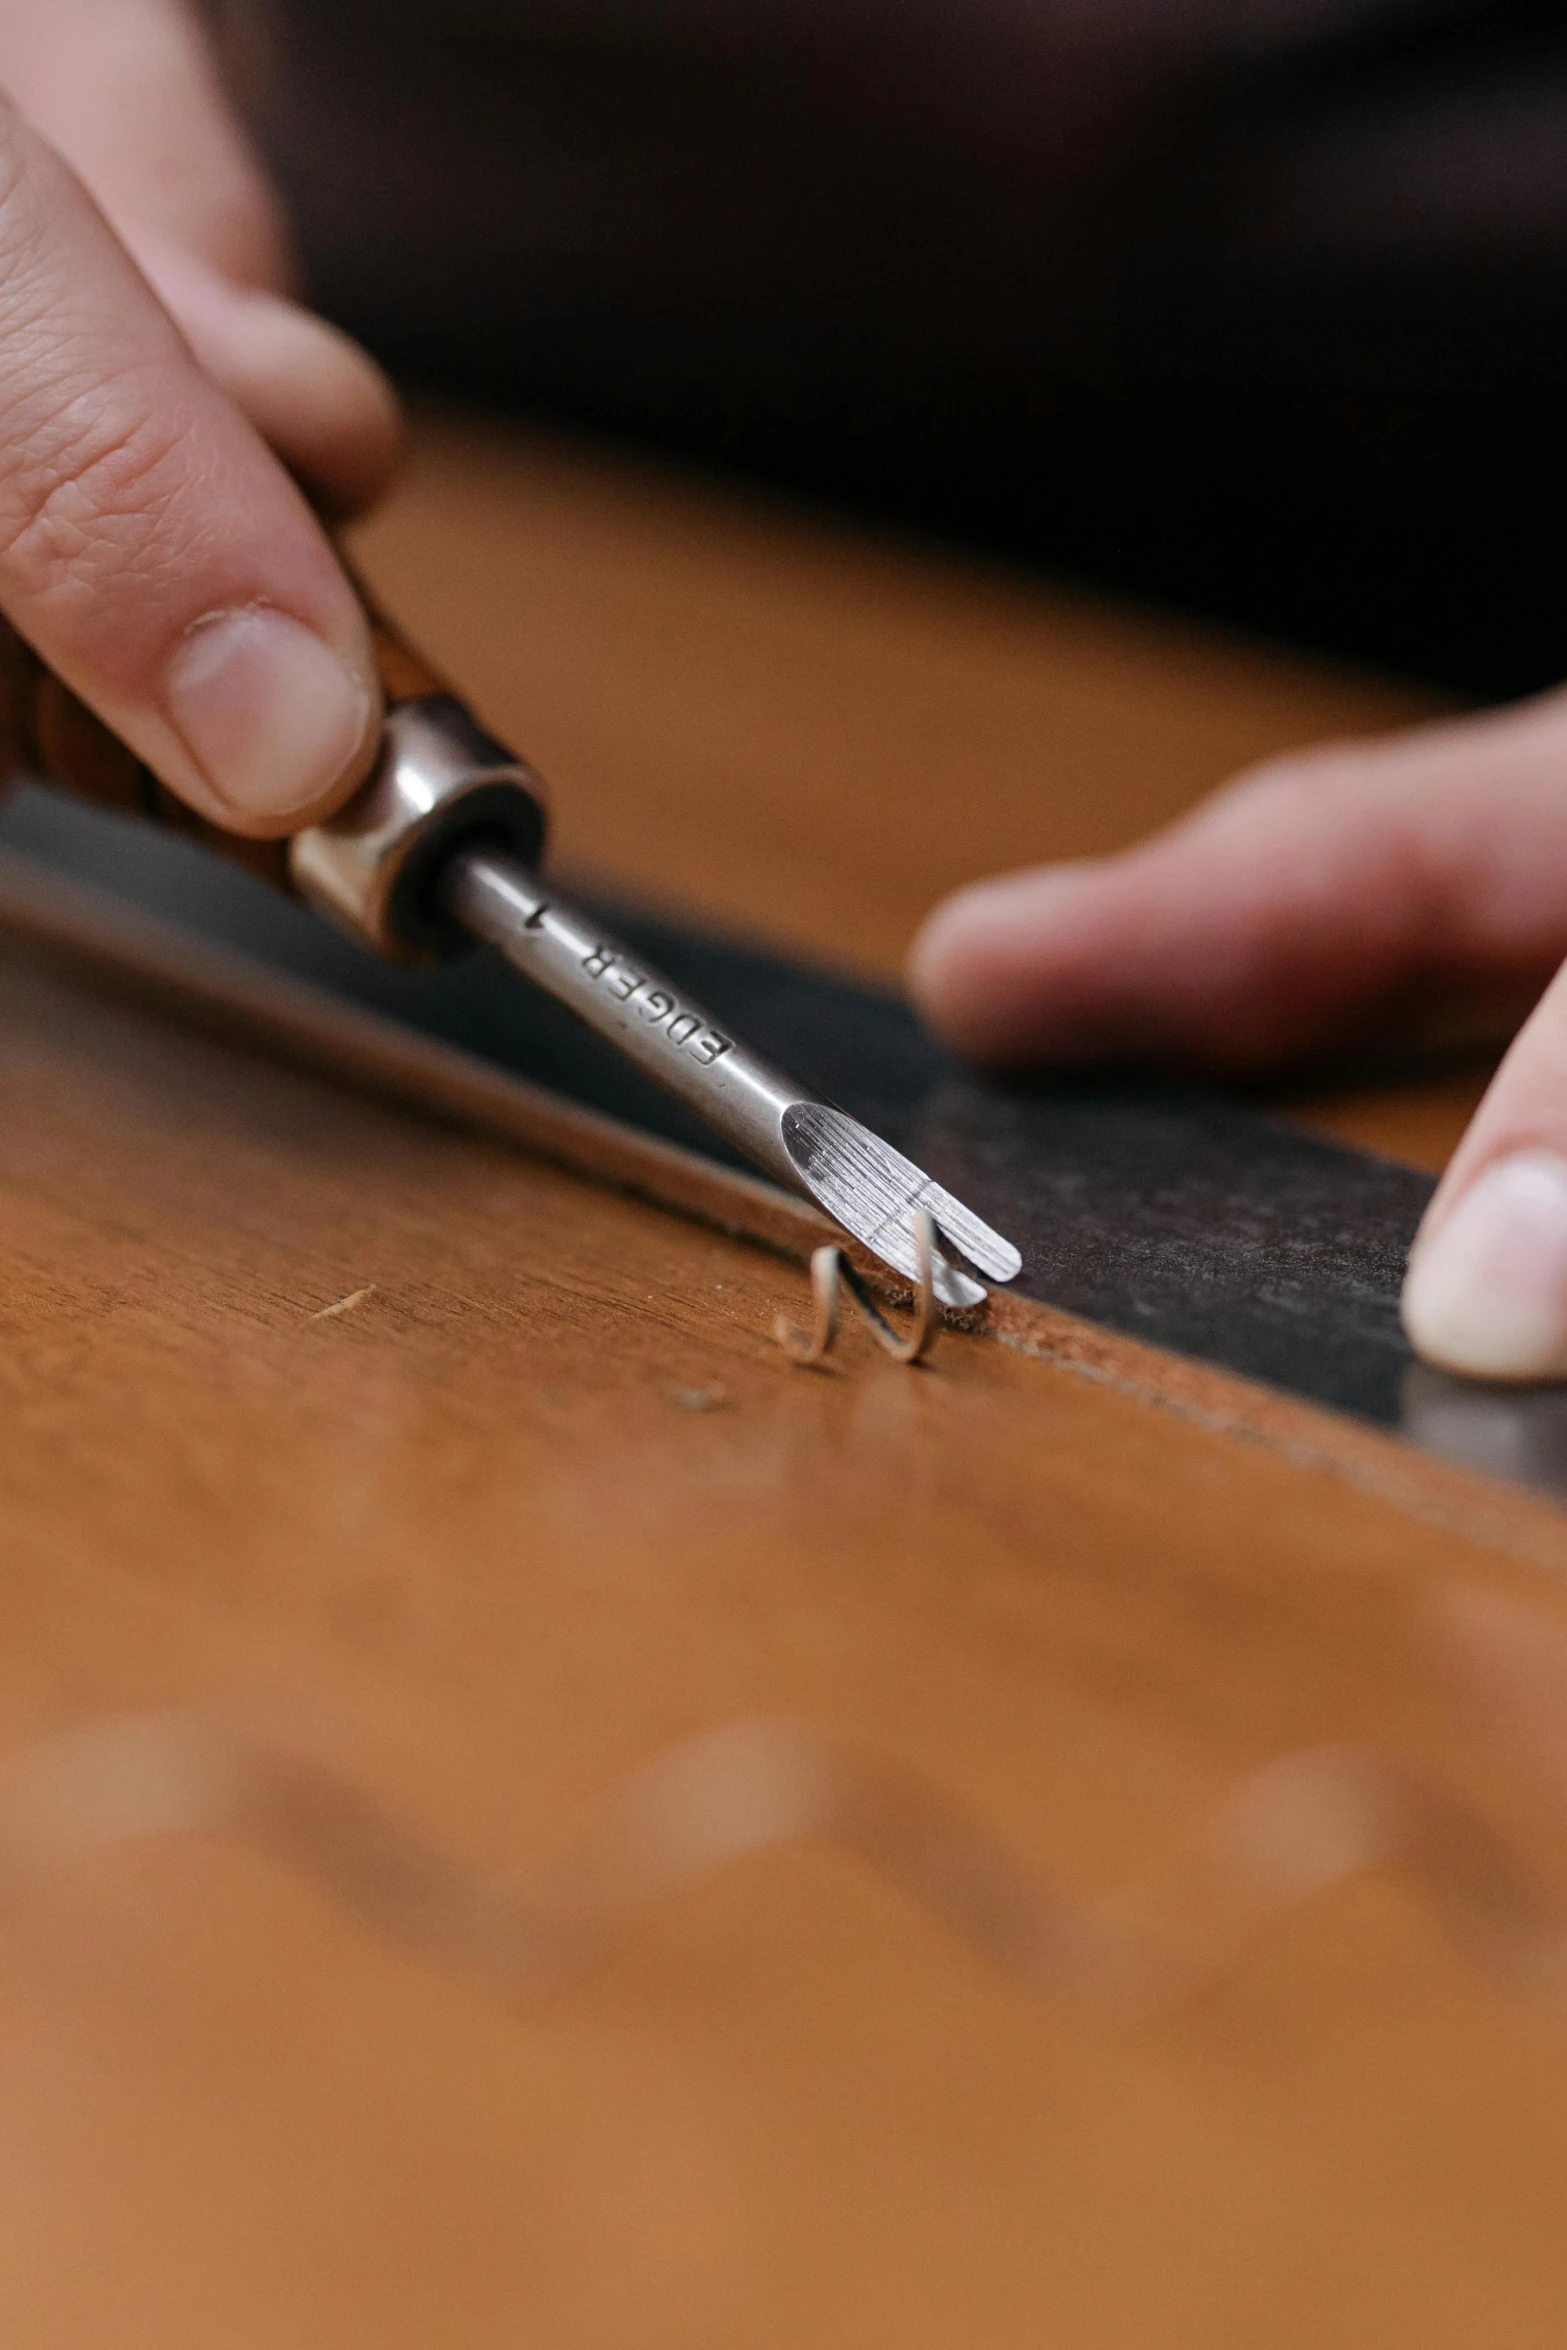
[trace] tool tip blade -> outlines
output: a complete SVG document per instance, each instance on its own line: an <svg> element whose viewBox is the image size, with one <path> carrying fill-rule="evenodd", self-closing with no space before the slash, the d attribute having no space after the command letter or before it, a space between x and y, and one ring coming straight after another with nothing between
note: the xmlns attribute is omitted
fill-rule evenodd
<svg viewBox="0 0 1567 2350"><path fill-rule="evenodd" d="M909 1160L849 1115L821 1103L799 1102L783 1115L783 1140L803 1187L869 1250L910 1281L918 1278L919 1266L914 1233L915 1212L926 1208L949 1247L993 1280L1010 1281L1021 1269L1021 1257L1014 1246ZM971 1307L985 1300L984 1286L938 1255L936 1262L936 1293L946 1306Z"/></svg>

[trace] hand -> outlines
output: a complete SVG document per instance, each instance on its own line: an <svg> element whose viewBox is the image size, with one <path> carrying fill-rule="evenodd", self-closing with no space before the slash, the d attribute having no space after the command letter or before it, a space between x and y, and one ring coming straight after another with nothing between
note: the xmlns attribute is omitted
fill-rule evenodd
<svg viewBox="0 0 1567 2350"><path fill-rule="evenodd" d="M1567 953L1567 691L1498 714L1457 720L1382 742L1336 746L1273 761L1222 790L1172 828L1118 857L1033 869L965 889L936 910L913 949L910 983L931 1024L961 1052L1003 1066L1161 1057L1223 1074L1262 1069L1345 1041L1377 1013L1453 995L1543 987ZM1415 1244L1404 1295L1404 1321L1417 1351L1438 1365L1497 1379L1567 1376L1567 971L1559 971L1509 1052L1433 1199Z"/></svg>
<svg viewBox="0 0 1567 2350"><path fill-rule="evenodd" d="M0 0L0 437L0 610L101 718L192 806L233 831L266 837L292 830L343 800L364 774L377 742L380 699L367 631L357 600L293 474L323 509L346 514L375 494L395 461L399 421L389 389L362 352L288 299L288 250L274 201L225 105L196 18L180 0Z"/></svg>

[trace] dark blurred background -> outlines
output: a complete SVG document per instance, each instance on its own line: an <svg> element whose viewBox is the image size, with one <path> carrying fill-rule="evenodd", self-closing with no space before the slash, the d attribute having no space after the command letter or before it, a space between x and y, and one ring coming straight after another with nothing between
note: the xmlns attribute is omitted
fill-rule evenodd
<svg viewBox="0 0 1567 2350"><path fill-rule="evenodd" d="M255 82L262 135L295 209L317 298L406 378L609 431L1101 583L1497 696L1567 676L1567 11L1497 0L430 0L277 0L268 71Z"/></svg>

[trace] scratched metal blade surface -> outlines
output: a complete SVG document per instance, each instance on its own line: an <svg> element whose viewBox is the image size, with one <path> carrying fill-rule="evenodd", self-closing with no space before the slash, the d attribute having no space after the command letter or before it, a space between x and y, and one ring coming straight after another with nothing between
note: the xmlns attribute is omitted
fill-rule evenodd
<svg viewBox="0 0 1567 2350"><path fill-rule="evenodd" d="M957 1069L894 996L619 904L603 910L615 928L765 1051L884 1138L1019 1247L1024 1264L1013 1290L1404 1435L1429 1450L1567 1496L1567 1389L1512 1391L1476 1389L1415 1365L1398 1325L1397 1300L1405 1251L1433 1185L1416 1170L1343 1147L1213 1092L1144 1080L1067 1079L1014 1088L983 1083ZM113 891L167 920L223 941L726 1164L747 1164L680 1107L503 966L478 958L431 973L389 968L253 882L182 844L29 790L0 811L0 842Z"/></svg>
<svg viewBox="0 0 1567 2350"><path fill-rule="evenodd" d="M784 1113L783 1134L792 1162L814 1197L870 1248L910 1279L918 1278L918 1255L913 1236L914 1214L921 1208L929 1211L941 1235L978 1268L997 1281L1013 1282L1022 1268L1021 1251L881 1137L839 1109L813 1101L795 1104ZM985 1292L973 1284L968 1303L980 1303Z"/></svg>

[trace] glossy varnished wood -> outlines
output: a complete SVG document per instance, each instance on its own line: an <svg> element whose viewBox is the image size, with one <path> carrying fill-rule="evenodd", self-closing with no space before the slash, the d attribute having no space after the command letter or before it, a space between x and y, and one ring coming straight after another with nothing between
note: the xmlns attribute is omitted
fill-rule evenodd
<svg viewBox="0 0 1567 2350"><path fill-rule="evenodd" d="M7 1261L4 1718L8 1743L111 1707L179 1699L331 1761L458 1847L499 1861L545 1848L619 1771L685 1731L761 1711L796 1711L909 1756L1085 1892L1111 1886L1246 1769L1297 1743L1359 1735L1432 1762L1510 1807L1478 1719L1437 1666L1432 1610L1456 1589L1504 1590L1559 1620L1554 1588L1335 1480L982 1341L949 1340L927 1374L907 1374L852 1341L834 1374L790 1372L765 1334L799 1277L765 1257L506 1153L171 1029L15 963L3 989L0 1226ZM1026 2004L841 1862L758 1863L685 1903L579 1988L510 2015L380 1952L269 1868L200 1846L121 1854L11 1913L0 1968L0 2159L27 2237L0 2270L10 2342L415 2343L479 2339L907 2343L1358 2341L1544 2344L1567 2281L1553 2190L1567 2156L1567 2049L1511 2013L1397 1897L1369 1888L1302 1916L1197 2012L1126 2039Z"/></svg>
<svg viewBox="0 0 1567 2350"><path fill-rule="evenodd" d="M1567 1637L1567 1599L1541 1564L1357 1475L1125 1392L1111 1366L1057 1367L991 1341L948 1336L927 1372L901 1371L853 1333L832 1371L790 1371L767 1334L805 1289L795 1267L484 1140L196 1033L12 944L0 956L1 1742L124 1707L177 1702L321 1758L457 1849L499 1866L550 1847L618 1774L689 1730L790 1711L906 1757L1078 1891L1109 1892L1245 1773L1300 1744L1375 1742L1465 1789L1551 1871L1561 1832L1512 1769L1452 1624L1475 1597L1525 1610L1546 1644ZM1394 1887L1372 1882L1306 1907L1195 2008L1127 2034L1024 2000L851 1865L804 1851L749 1864L651 1919L619 1956L571 1989L509 2011L383 1950L271 1865L199 1839L119 1852L6 1909L0 1940L0 2335L10 2345L314 2350L507 2342L844 2350L1317 2348L1547 2350L1566 2294L1567 2040L1505 2002ZM554 773L565 854L724 916L885 969L941 881L1013 855L1102 842L1290 735L1396 716L1400 700L676 493L582 459L441 431L366 551L377 585L498 726ZM1023 763L1049 740L1061 804Z"/></svg>

